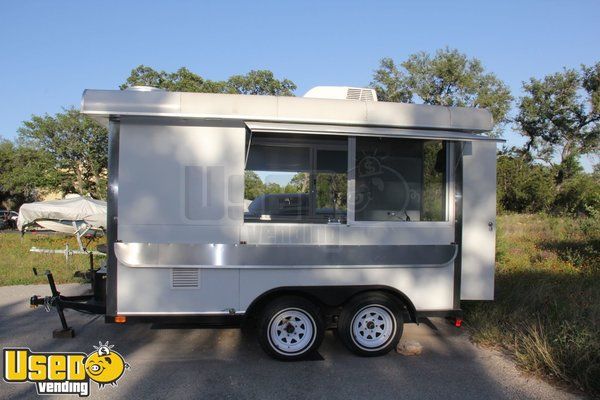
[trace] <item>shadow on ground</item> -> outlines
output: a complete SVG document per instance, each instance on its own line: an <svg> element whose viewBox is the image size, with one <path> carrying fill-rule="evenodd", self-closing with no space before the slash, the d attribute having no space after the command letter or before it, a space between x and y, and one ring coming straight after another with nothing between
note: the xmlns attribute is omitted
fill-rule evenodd
<svg viewBox="0 0 600 400"><path fill-rule="evenodd" d="M41 309L29 310L26 299L32 294L46 294L44 286L0 287L0 341L3 347L29 347L33 351L92 351L99 341L110 341L131 366L116 386L100 390L93 384L91 398L152 398L291 399L302 398L335 400L357 398L380 399L400 398L407 399L493 399L574 398L569 394L559 391L537 380L520 375L510 363L496 354L476 348L469 342L464 333L441 320L433 320L434 330L426 324L405 326L404 338L418 341L425 347L421 356L408 357L393 353L378 358L360 358L350 354L329 331L319 352L325 360L287 363L272 360L262 352L252 331L235 329L151 329L151 324L143 323L126 325L104 324L103 318L67 311L67 319L77 332L74 339L52 339L52 329L60 327L56 312L46 313ZM36 392L32 384L10 384L1 382L0 398L32 398ZM81 292L82 286L69 284L66 294Z"/></svg>

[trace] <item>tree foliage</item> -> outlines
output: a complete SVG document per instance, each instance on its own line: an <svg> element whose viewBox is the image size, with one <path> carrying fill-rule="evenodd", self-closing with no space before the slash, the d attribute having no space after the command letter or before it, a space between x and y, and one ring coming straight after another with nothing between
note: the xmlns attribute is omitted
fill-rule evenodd
<svg viewBox="0 0 600 400"><path fill-rule="evenodd" d="M262 181L258 175L253 171L245 171L245 184L244 199L253 200L264 192L264 185Z"/></svg>
<svg viewBox="0 0 600 400"><path fill-rule="evenodd" d="M570 69L548 75L541 79L532 78L523 84L524 96L520 98L518 105L518 114L515 120L522 135L528 139L524 149L530 157L543 160L549 164L559 166L557 177L559 182L576 174L577 160L580 155L596 153L600 150L600 62L592 67L583 66L581 71Z"/></svg>
<svg viewBox="0 0 600 400"><path fill-rule="evenodd" d="M0 202L2 202L4 207L14 209L24 202L35 200L39 192L40 188L55 188L60 186L61 178L60 174L54 166L52 156L46 151L27 146L17 146L13 142L6 140L0 140Z"/></svg>
<svg viewBox="0 0 600 400"><path fill-rule="evenodd" d="M253 200L260 195L265 194L286 194L309 193L310 185L310 174L306 172L299 172L295 174L290 178L289 182L284 185L274 182L268 182L264 183L256 172L252 171L245 171L245 187L244 198L248 200ZM318 172L316 179L316 208L333 208L339 210L346 208L347 196L347 175L340 173L332 173Z"/></svg>
<svg viewBox="0 0 600 400"><path fill-rule="evenodd" d="M120 86L121 90L133 86L151 86L160 88L170 91L212 93L219 93L261 95L292 96L296 86L291 80L285 79L280 80L275 78L273 72L266 70L253 70L244 75L234 75L225 81L215 81L206 79L184 67L180 68L175 72L171 73L163 71L157 71L148 66L140 65L132 70L125 83Z"/></svg>
<svg viewBox="0 0 600 400"><path fill-rule="evenodd" d="M338 210L345 210L347 207L347 174L339 173L329 173L321 172L317 174L316 187L316 195L317 209L322 208L328 208Z"/></svg>
<svg viewBox="0 0 600 400"><path fill-rule="evenodd" d="M575 214L600 215L600 180L598 176L594 174L581 173L564 181L557 194L554 205L556 211Z"/></svg>
<svg viewBox="0 0 600 400"><path fill-rule="evenodd" d="M499 209L504 211L521 212L545 212L550 211L556 195L552 171L548 168L542 165L534 165L521 155L504 153L499 155L497 162L497 196Z"/></svg>
<svg viewBox="0 0 600 400"><path fill-rule="evenodd" d="M226 93L225 82L215 81L205 79L184 67L179 68L176 72L170 73L163 71L157 71L148 66L140 65L132 70L125 83L120 86L121 90L134 86L150 86L164 89L169 91L192 92L215 93Z"/></svg>
<svg viewBox="0 0 600 400"><path fill-rule="evenodd" d="M61 180L58 186L63 192L74 192L84 195L89 194L95 198L106 198L107 156L108 134L106 129L93 120L81 114L76 110L71 108L55 115L33 116L30 121L25 121L19 131L19 142L23 149L43 149L47 161L46 165L54 168L56 172L56 178ZM49 188L49 185L39 184L39 188Z"/></svg>
<svg viewBox="0 0 600 400"><path fill-rule="evenodd" d="M254 95L293 96L293 92L298 87L290 80L286 79L280 80L276 79L271 71L265 70L253 70L245 75L234 75L229 78L225 85L229 93L234 93Z"/></svg>
<svg viewBox="0 0 600 400"><path fill-rule="evenodd" d="M477 59L468 57L457 50L445 48L437 51L435 55L424 52L420 52L412 55L398 66L391 58L385 58L380 61L379 67L374 73L371 86L376 89L379 98L384 101L405 102L409 103L418 102L433 105L486 108L490 111L497 125L496 134L500 131L502 125L508 122L508 114L512 100L511 94L507 85L492 73L485 72L482 63Z"/></svg>
<svg viewBox="0 0 600 400"><path fill-rule="evenodd" d="M406 73L397 66L392 58L383 58L380 62L379 68L375 70L371 84L376 90L379 101L392 102L413 103L413 92L408 83L408 78Z"/></svg>
<svg viewBox="0 0 600 400"><path fill-rule="evenodd" d="M597 215L600 211L600 174L596 172L592 173L586 173L580 168L573 168L574 174L565 178L561 184L557 184L556 177L559 166L545 165L530 159L521 149L514 149L504 150L499 154L497 166L497 197L499 210L504 211L525 213L548 212L559 214L578 214Z"/></svg>
<svg viewBox="0 0 600 400"><path fill-rule="evenodd" d="M306 193L308 190L309 178L309 174L301 172L294 175L286 185L281 185L276 182L263 182L257 173L253 171L245 171L245 185L244 198L248 200L253 200L257 197L263 194L299 193Z"/></svg>

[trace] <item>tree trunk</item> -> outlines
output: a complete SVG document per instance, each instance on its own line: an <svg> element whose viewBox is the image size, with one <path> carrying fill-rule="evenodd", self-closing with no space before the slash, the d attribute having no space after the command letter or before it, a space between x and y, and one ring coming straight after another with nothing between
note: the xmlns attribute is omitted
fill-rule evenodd
<svg viewBox="0 0 600 400"><path fill-rule="evenodd" d="M76 167L75 165L74 171L76 176L76 182L75 187L77 191L80 195L84 195L84 184L83 173L81 169L81 163L77 163Z"/></svg>
<svg viewBox="0 0 600 400"><path fill-rule="evenodd" d="M572 156L573 148L570 142L566 142L561 151L561 158L560 163L557 174L556 180L557 186L557 190L561 191L560 190L567 174L567 167L564 163Z"/></svg>
<svg viewBox="0 0 600 400"><path fill-rule="evenodd" d="M98 199L102 198L99 193L100 189L100 176L97 169L98 168L92 167L92 172L94 184L94 191L93 189L94 198Z"/></svg>

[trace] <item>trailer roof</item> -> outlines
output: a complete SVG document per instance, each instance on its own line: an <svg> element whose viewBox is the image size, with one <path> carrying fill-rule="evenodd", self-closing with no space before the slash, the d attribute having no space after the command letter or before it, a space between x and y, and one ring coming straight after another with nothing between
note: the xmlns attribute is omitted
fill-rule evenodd
<svg viewBox="0 0 600 400"><path fill-rule="evenodd" d="M106 125L110 117L155 117L184 119L240 121L241 125L246 121L338 125L443 130L457 132L480 133L492 130L493 124L491 113L485 109L378 102L291 97L221 94L191 93L158 91L102 90L89 90L84 90L81 107L81 112L93 117Z"/></svg>

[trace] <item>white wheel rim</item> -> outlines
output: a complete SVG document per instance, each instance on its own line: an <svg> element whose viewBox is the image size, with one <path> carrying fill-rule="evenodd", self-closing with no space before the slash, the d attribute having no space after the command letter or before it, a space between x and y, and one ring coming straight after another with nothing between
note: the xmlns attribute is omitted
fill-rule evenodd
<svg viewBox="0 0 600 400"><path fill-rule="evenodd" d="M359 310L355 315L351 323L352 335L352 339L357 346L366 351L375 351L387 345L394 336L396 331L396 321L391 311L386 307L379 305L369 305Z"/></svg>
<svg viewBox="0 0 600 400"><path fill-rule="evenodd" d="M315 339L315 322L311 315L303 310L295 308L289 308L281 311L274 316L269 323L268 336L269 341L273 349L279 353L285 355L297 355L306 352L311 346Z"/></svg>

